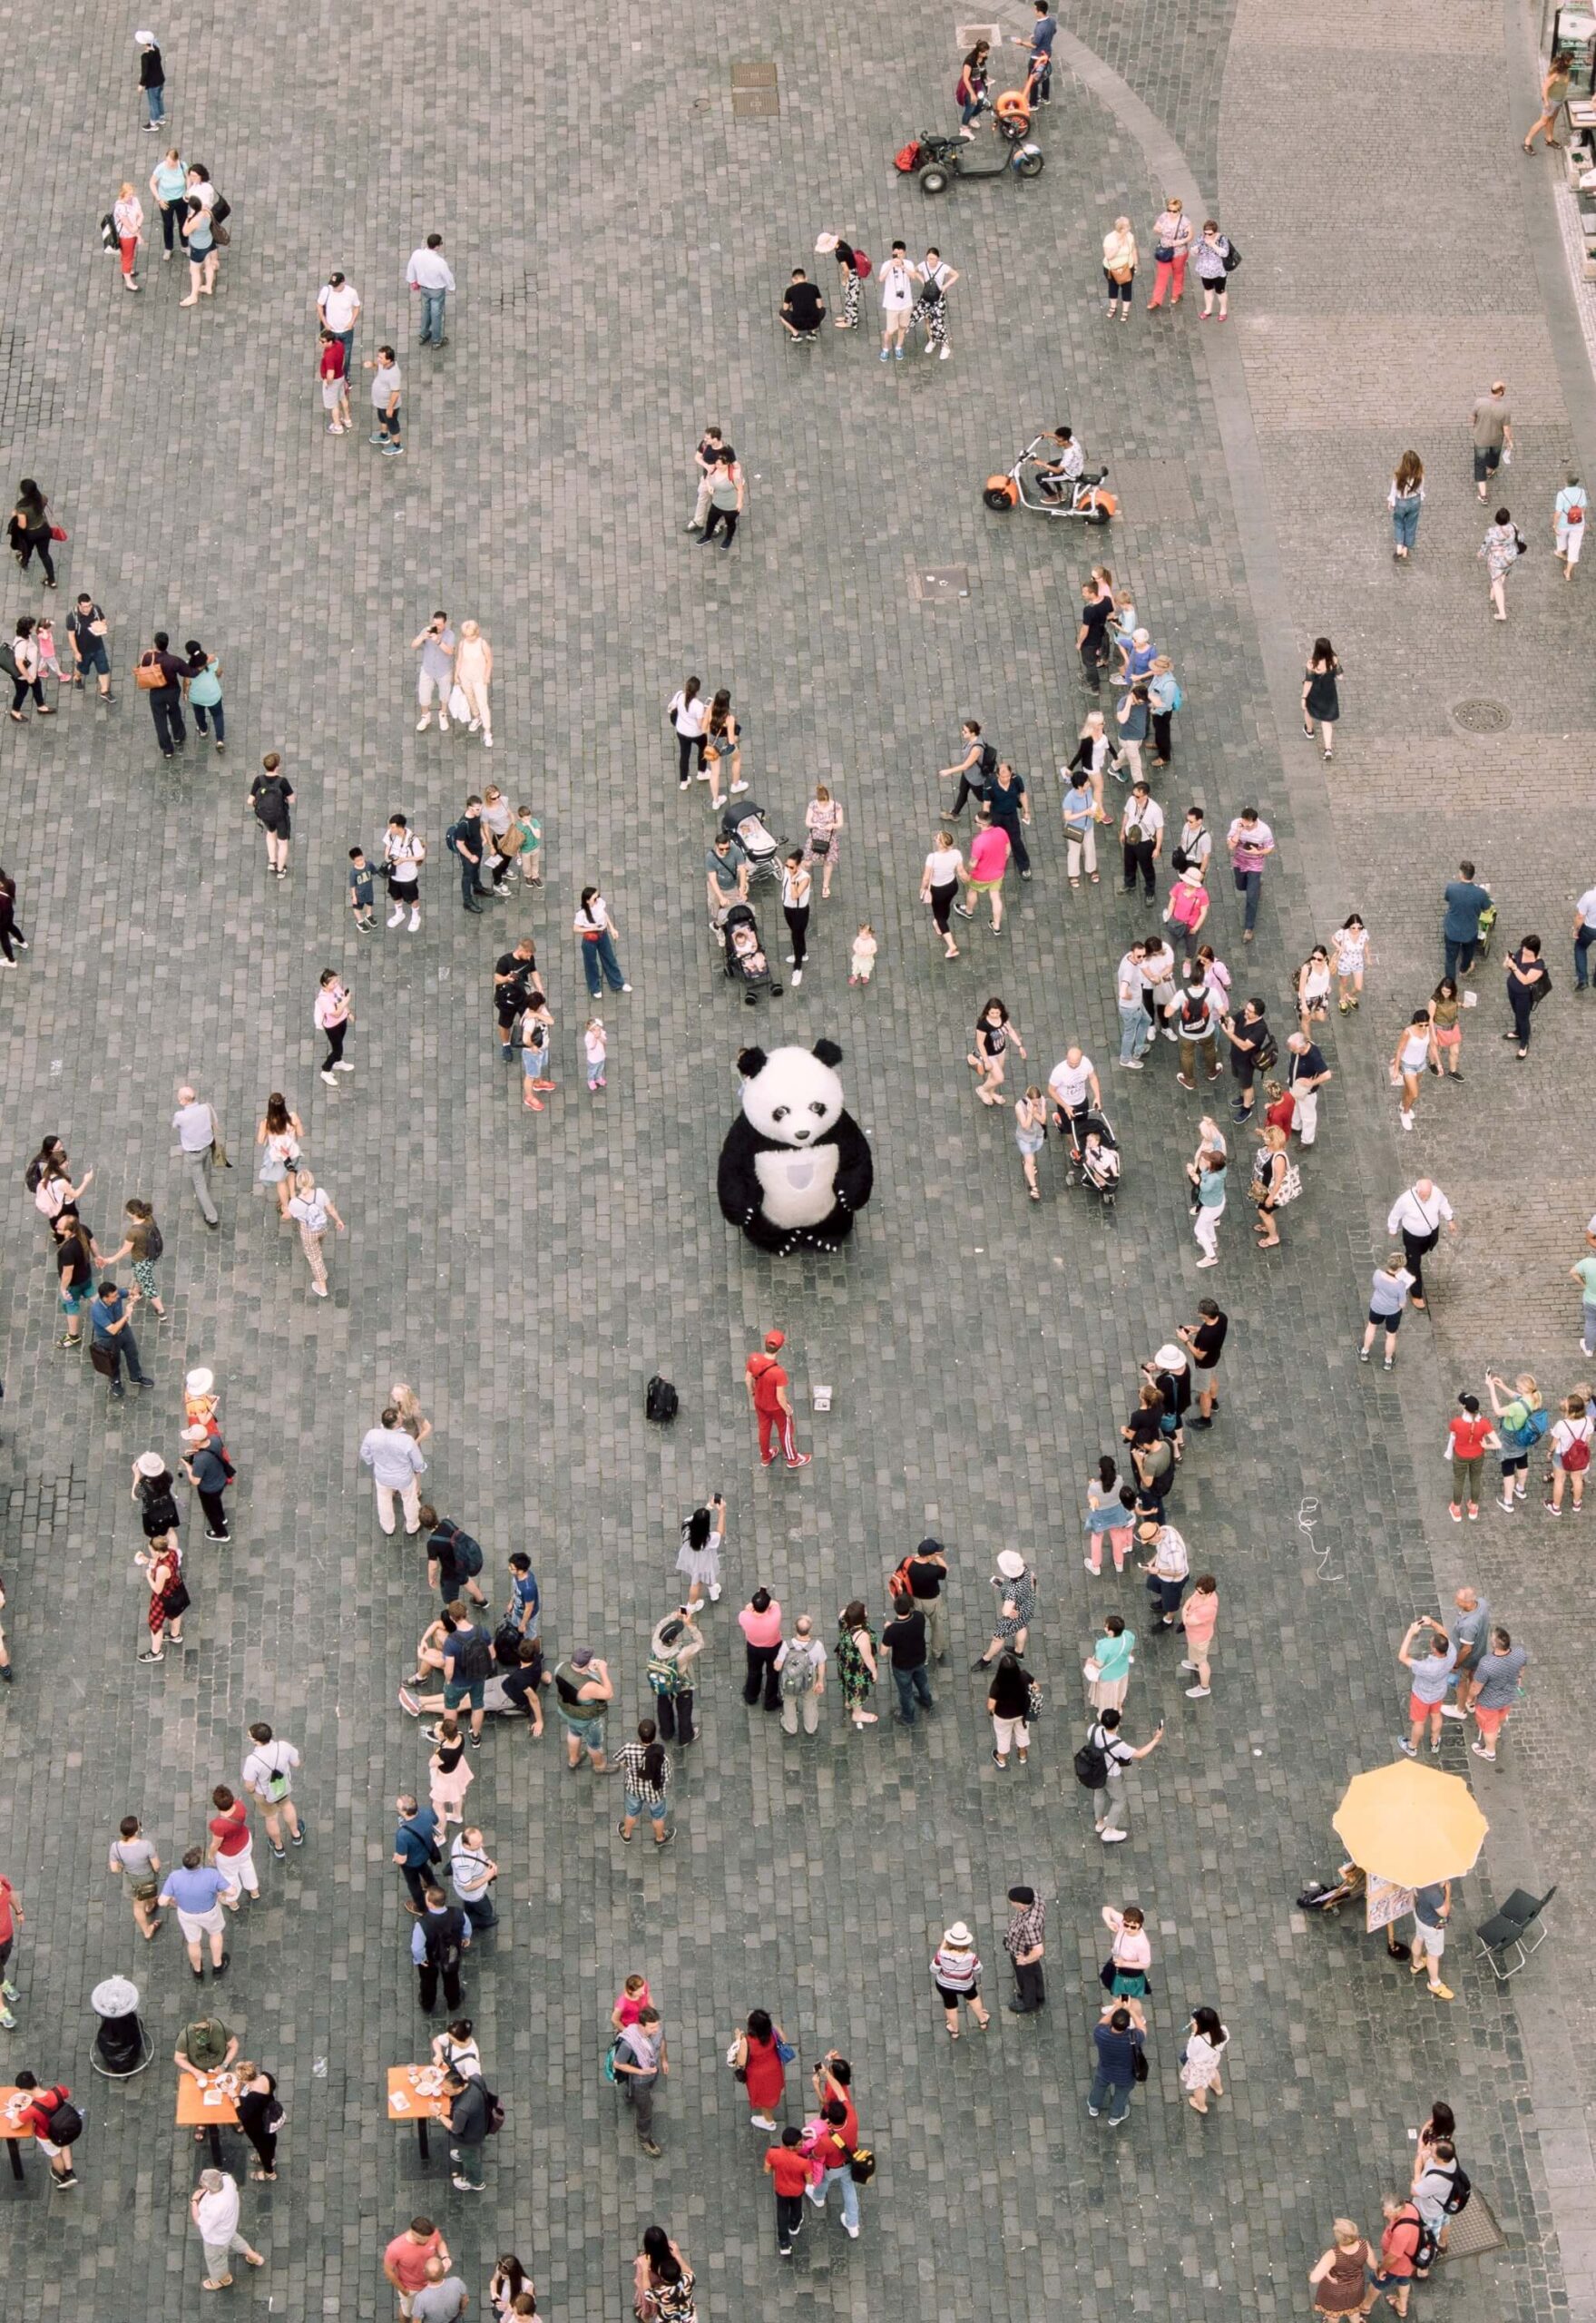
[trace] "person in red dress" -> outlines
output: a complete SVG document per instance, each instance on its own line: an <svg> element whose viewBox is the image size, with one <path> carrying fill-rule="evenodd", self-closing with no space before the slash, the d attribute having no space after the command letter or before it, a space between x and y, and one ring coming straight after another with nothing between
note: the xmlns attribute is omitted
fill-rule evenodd
<svg viewBox="0 0 1596 2323"><path fill-rule="evenodd" d="M785 2069L780 2046L785 2037L766 2011L757 2008L750 2012L744 2030L739 2030L732 2043L734 2069L745 2079L752 2126L772 2131L779 2127L774 2117L777 2109L785 2105Z"/></svg>
<svg viewBox="0 0 1596 2323"><path fill-rule="evenodd" d="M750 1401L756 1415L761 1465L769 1465L776 1457L771 1436L778 1438L789 1470L809 1464L812 1455L798 1452L794 1433L793 1408L788 1391L788 1377L777 1358L785 1342L785 1334L778 1329L766 1334L762 1351L749 1356L744 1367Z"/></svg>

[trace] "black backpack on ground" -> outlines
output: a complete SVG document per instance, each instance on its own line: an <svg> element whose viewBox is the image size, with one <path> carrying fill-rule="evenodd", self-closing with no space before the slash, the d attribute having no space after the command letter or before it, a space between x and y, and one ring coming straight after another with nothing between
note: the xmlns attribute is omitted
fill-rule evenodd
<svg viewBox="0 0 1596 2323"><path fill-rule="evenodd" d="M680 1398L673 1385L656 1374L648 1383L645 1402L645 1414L650 1421L661 1425L669 1424L677 1415L680 1406Z"/></svg>

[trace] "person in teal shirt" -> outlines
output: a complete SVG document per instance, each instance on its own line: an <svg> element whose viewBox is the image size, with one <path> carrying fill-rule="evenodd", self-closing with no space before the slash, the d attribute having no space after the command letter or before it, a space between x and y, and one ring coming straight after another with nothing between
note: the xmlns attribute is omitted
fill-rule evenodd
<svg viewBox="0 0 1596 2323"><path fill-rule="evenodd" d="M218 659L209 654L200 641L191 639L184 644L189 664L185 685L197 731L202 739L208 735L213 723L215 747L219 753L224 750L225 724Z"/></svg>
<svg viewBox="0 0 1596 2323"><path fill-rule="evenodd" d="M1135 1632L1128 1628L1121 1615L1109 1614L1104 1622L1105 1634L1095 1640L1091 1656L1100 1674L1088 1685L1091 1707L1099 1713L1107 1709L1122 1709L1137 1641Z"/></svg>
<svg viewBox="0 0 1596 2323"><path fill-rule="evenodd" d="M186 208L187 173L178 148L169 150L152 173L150 188L161 209L163 240L163 262L171 260L181 221Z"/></svg>

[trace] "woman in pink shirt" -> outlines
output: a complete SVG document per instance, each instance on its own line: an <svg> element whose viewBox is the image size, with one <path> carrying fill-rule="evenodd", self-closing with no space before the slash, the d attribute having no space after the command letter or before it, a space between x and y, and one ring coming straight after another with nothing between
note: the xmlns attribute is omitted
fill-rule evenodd
<svg viewBox="0 0 1596 2323"><path fill-rule="evenodd" d="M969 902L954 906L955 910L967 920L974 917L974 900L979 894L989 897L994 933L1002 926L1002 883L1012 850L1008 832L992 822L988 808L980 809L980 824L971 840L966 890Z"/></svg>
<svg viewBox="0 0 1596 2323"><path fill-rule="evenodd" d="M1181 1623L1186 1638L1190 1658L1180 1663L1181 1670L1195 1673L1197 1683L1186 1690L1189 1699L1204 1699L1209 1695L1209 1658L1218 1613L1217 1581L1210 1573L1199 1575L1181 1610Z"/></svg>
<svg viewBox="0 0 1596 2323"><path fill-rule="evenodd" d="M770 1712L781 1709L779 1685L775 1668L775 1657L781 1642L782 1619L780 1604L761 1586L738 1617L746 1641L747 1671L743 1691L744 1701L751 1706L759 1701L762 1689L764 1708Z"/></svg>

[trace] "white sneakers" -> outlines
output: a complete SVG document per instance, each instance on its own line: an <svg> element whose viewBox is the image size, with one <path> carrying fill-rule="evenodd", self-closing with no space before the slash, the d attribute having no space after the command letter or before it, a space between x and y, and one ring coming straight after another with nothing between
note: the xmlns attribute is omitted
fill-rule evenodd
<svg viewBox="0 0 1596 2323"><path fill-rule="evenodd" d="M405 916L405 908L401 904L387 916L387 924L390 928L398 926Z"/></svg>
<svg viewBox="0 0 1596 2323"><path fill-rule="evenodd" d="M409 932L416 932L419 929L421 922L420 913L418 907L411 910L409 920Z"/></svg>

